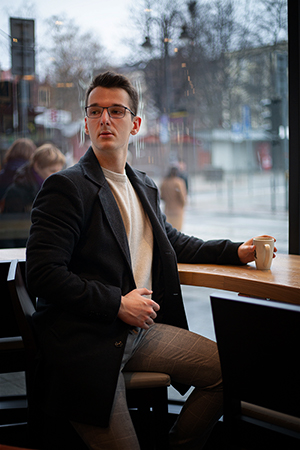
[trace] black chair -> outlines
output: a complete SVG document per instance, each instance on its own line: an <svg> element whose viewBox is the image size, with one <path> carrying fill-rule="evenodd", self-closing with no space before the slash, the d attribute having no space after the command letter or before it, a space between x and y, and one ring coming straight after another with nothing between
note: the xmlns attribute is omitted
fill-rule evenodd
<svg viewBox="0 0 300 450"><path fill-rule="evenodd" d="M223 417L226 441L224 448L261 449L271 449L276 448L289 449L300 448L300 306L267 300L250 298L228 293L217 293L210 296L217 343L219 351L224 387L224 413Z"/></svg>
<svg viewBox="0 0 300 450"><path fill-rule="evenodd" d="M168 446L168 394L167 389L170 384L170 379L169 375L162 373L138 372L125 372L125 380L127 392L127 399L129 408L138 408L137 420L138 428L138 434L142 448L152 448L166 450ZM34 380L35 360L37 349L36 339L32 325L32 316L35 311L35 307L32 300L29 295L24 283L20 266L17 260L11 262L7 280L16 318L24 344L26 359L26 366L25 370L28 401L29 426L36 430L39 416L31 406L31 394ZM152 444L149 438L149 420L153 419L154 441ZM37 441L32 444L38 445ZM147 427L147 434L144 433Z"/></svg>
<svg viewBox="0 0 300 450"><path fill-rule="evenodd" d="M24 345L20 336L0 338L0 375L24 371ZM26 395L12 394L1 392L0 395L0 425L2 432L4 425L10 426L13 424L22 424L26 420L27 402Z"/></svg>
<svg viewBox="0 0 300 450"><path fill-rule="evenodd" d="M24 370L25 362L25 352L23 342L18 329L14 315L14 311L10 299L7 283L7 276L9 268L9 261L4 260L0 262L0 278L1 290L0 313L0 374L1 378L0 391L0 443L12 442L16 445L24 441L23 438L26 434L27 412L27 397L24 392L23 385L25 378Z"/></svg>

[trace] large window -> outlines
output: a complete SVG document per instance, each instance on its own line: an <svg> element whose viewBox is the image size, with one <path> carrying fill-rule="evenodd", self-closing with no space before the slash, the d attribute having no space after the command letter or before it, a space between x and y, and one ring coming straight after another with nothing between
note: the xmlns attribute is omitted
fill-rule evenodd
<svg viewBox="0 0 300 450"><path fill-rule="evenodd" d="M285 0L217 1L142 0L137 3L116 1L111 11L94 2L86 18L67 0L42 6L38 4L27 7L24 1L5 11L1 24L1 35L0 158L3 168L6 149L19 137L31 138L37 146L50 140L66 154L68 165L74 164L90 145L83 133L83 102L85 89L92 75L109 68L125 73L136 83L141 96L140 113L143 119L143 127L137 138L130 143L129 154L131 164L152 176L159 186L172 166L183 171L188 185L188 199L185 209L182 231L208 238L226 237L236 240L243 240L256 234L269 233L277 238L279 251L288 252L289 153L287 4ZM0 218L1 247L25 245L28 228L28 215L19 210L17 215L1 213ZM92 15L105 14L107 26L96 27Z"/></svg>

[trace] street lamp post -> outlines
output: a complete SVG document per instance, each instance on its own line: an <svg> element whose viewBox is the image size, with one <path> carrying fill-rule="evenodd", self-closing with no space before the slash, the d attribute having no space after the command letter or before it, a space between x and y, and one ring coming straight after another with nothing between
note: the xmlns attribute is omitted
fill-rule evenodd
<svg viewBox="0 0 300 450"><path fill-rule="evenodd" d="M180 28L181 32L179 38L182 42L186 42L189 40L188 29L187 25L182 15L182 13L176 10L172 10L169 14L164 14L160 17L155 17L149 16L146 21L147 35L142 46L144 49L150 51L154 49L152 42L153 40L150 35L150 29L154 24L158 28L159 40L159 44L162 45L162 57L164 70L163 75L163 83L165 95L165 103L164 112L169 115L173 108L174 107L172 97L172 77L170 63L170 57L169 46L173 39L173 29ZM147 12L151 13L151 8Z"/></svg>
<svg viewBox="0 0 300 450"><path fill-rule="evenodd" d="M170 136L170 115L174 110L174 104L171 67L170 44L172 43L176 28L181 30L179 38L182 42L186 42L189 39L187 25L183 17L182 13L175 9L165 13L164 13L159 17L148 17L146 21L147 34L144 42L141 46L146 50L155 52L155 48L153 45L153 27L155 26L158 31L159 39L159 44L161 47L161 58L163 65L163 70L162 77L157 83L162 83L163 89L159 97L161 114L160 121L160 140L162 147L161 149L164 154L165 165L169 165L170 156L172 152Z"/></svg>

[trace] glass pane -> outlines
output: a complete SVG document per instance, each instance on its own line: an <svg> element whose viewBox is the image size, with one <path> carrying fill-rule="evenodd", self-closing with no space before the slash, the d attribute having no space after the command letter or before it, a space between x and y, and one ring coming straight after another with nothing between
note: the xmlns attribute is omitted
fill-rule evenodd
<svg viewBox="0 0 300 450"><path fill-rule="evenodd" d="M255 234L268 233L276 236L279 251L286 253L288 249L287 225L288 215L288 155L287 14L286 1L262 1L174 2L150 2L143 21L147 33L143 45L145 50L143 76L146 87L143 112L147 120L147 130L133 153L134 164L148 171L159 183L173 165L180 169L183 165L188 181L188 201L184 211L183 231L206 239L227 236L234 240L242 240Z"/></svg>
<svg viewBox="0 0 300 450"><path fill-rule="evenodd" d="M65 0L50 2L47 6L19 1L6 8L1 18L1 117L0 144L2 169L6 150L19 137L31 138L37 146L50 140L67 156L67 165L74 164L87 149L89 142L83 132L83 107L85 90L92 75L109 68L125 73L137 84L141 97L140 112L144 125L138 136L130 142L130 163L153 177L160 185L172 166L184 171L188 189L188 198L183 218L182 232L199 235L204 239L220 237L242 240L255 234L270 233L276 237L279 251L287 253L288 165L287 6L285 0L217 1L142 0L138 2L113 0L114 8L100 5L106 23L90 11L83 18L81 5ZM29 214L1 217L0 236L2 246L19 246L26 242ZM18 46L24 43L26 50L22 55Z"/></svg>

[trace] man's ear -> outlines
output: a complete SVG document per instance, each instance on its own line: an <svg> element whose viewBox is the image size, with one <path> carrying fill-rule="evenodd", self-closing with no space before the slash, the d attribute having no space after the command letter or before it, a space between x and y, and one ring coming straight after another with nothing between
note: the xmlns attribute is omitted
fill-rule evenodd
<svg viewBox="0 0 300 450"><path fill-rule="evenodd" d="M84 128L85 134L89 135L89 132L87 122L87 117L85 117L84 120L85 120L85 124Z"/></svg>
<svg viewBox="0 0 300 450"><path fill-rule="evenodd" d="M139 116L135 116L133 120L133 124L132 129L130 133L133 135L136 135L139 131L141 125L141 121L142 121L140 117Z"/></svg>

